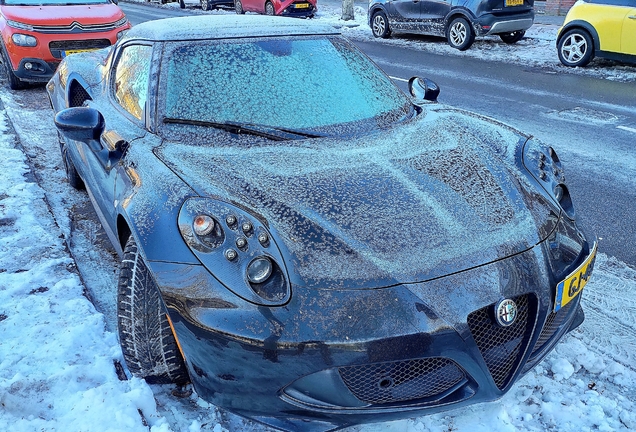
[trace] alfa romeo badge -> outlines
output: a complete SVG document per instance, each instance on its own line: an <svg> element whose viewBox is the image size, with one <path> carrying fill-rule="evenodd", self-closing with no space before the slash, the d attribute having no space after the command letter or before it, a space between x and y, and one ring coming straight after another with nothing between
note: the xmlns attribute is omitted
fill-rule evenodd
<svg viewBox="0 0 636 432"><path fill-rule="evenodd" d="M518 309L516 304L513 300L509 299L505 299L498 302L495 306L495 316L497 323L501 326L506 327L512 325L515 321L518 313Z"/></svg>

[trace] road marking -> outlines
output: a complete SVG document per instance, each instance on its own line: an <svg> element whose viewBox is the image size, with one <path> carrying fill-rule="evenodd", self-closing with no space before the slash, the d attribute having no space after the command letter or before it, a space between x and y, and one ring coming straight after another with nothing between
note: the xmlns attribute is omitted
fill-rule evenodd
<svg viewBox="0 0 636 432"><path fill-rule="evenodd" d="M624 130L630 132L636 133L636 129L634 128L629 127L625 126L617 126L618 129Z"/></svg>
<svg viewBox="0 0 636 432"><path fill-rule="evenodd" d="M397 81L406 82L408 83L409 80L397 77L390 76L388 76L392 79Z"/></svg>

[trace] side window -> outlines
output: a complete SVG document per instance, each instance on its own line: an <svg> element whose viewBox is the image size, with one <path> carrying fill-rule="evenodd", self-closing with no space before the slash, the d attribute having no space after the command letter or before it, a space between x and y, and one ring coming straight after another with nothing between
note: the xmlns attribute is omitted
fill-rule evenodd
<svg viewBox="0 0 636 432"><path fill-rule="evenodd" d="M143 112L147 97L149 74L152 52L152 47L144 45L133 45L124 48L119 57L114 70L113 92L115 99L125 110L138 119L142 118Z"/></svg>

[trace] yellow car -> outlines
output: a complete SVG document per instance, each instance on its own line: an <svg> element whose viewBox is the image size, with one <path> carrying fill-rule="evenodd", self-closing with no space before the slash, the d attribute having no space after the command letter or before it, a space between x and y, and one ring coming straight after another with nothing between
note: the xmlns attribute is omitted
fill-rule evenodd
<svg viewBox="0 0 636 432"><path fill-rule="evenodd" d="M578 0L569 11L565 19L564 24L559 30L557 37L557 48L560 61L566 66L574 67L587 65L596 56L631 63L636 63L636 0Z"/></svg>

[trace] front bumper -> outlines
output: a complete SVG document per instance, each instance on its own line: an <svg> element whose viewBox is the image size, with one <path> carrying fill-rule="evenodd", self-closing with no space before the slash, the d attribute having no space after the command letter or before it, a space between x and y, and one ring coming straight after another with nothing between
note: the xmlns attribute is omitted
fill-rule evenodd
<svg viewBox="0 0 636 432"><path fill-rule="evenodd" d="M580 296L557 313L553 312L555 285L590 254L588 245L575 227L561 220L558 234L525 252L501 261L428 282L376 290L319 290L294 287L291 301L284 307L257 306L237 298L202 267L152 262L151 267L165 300L195 388L201 397L218 406L284 429L322 429L429 414L474 403L494 400L502 396L520 376L541 360L565 333L581 321ZM492 318L493 305L503 298L513 299L519 306L519 318L511 327L500 327Z"/></svg>

